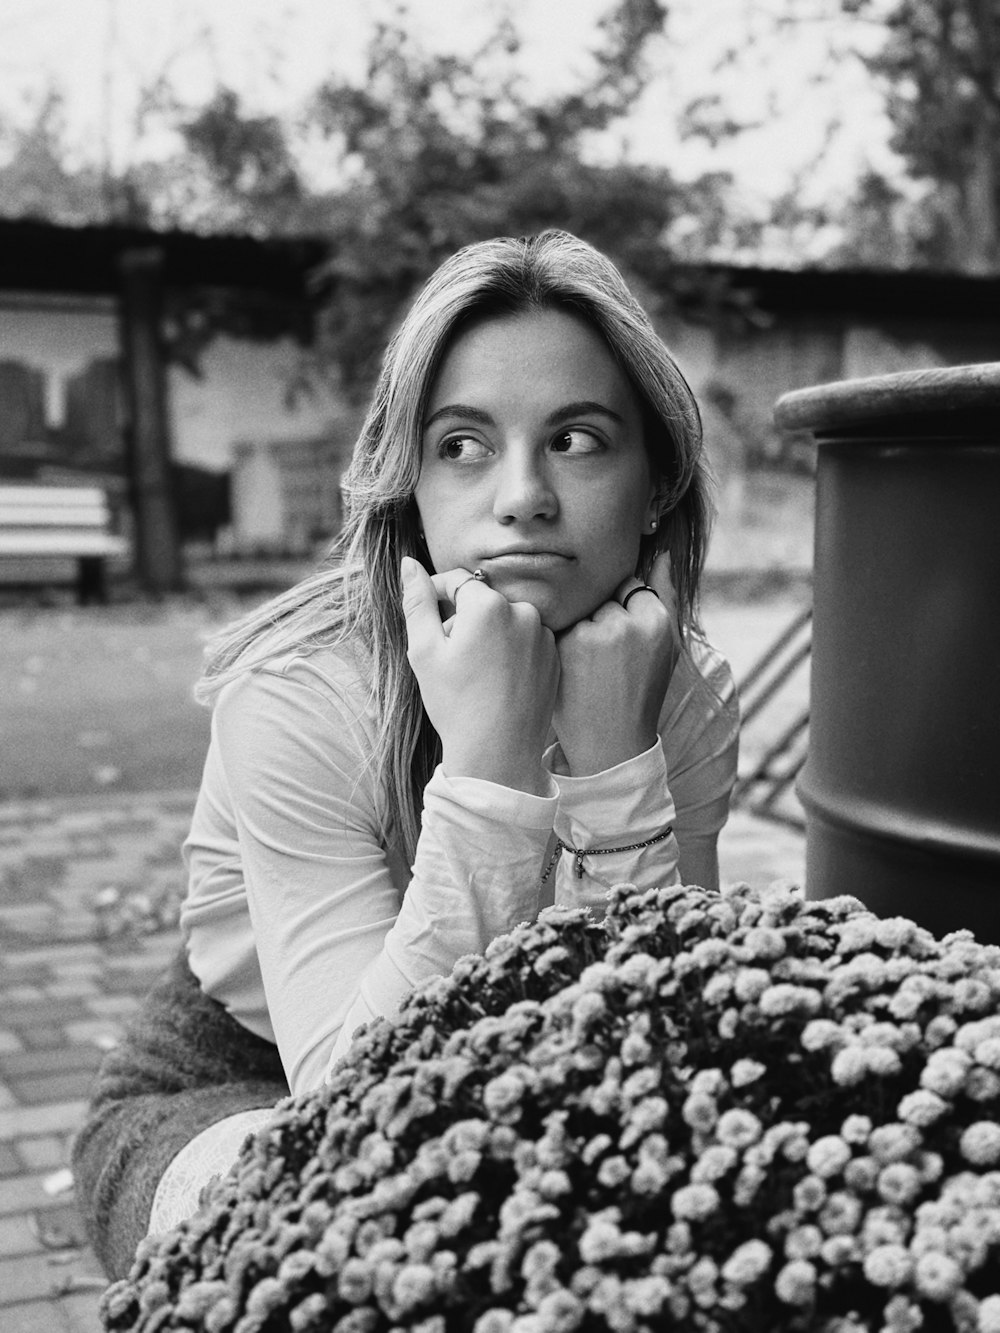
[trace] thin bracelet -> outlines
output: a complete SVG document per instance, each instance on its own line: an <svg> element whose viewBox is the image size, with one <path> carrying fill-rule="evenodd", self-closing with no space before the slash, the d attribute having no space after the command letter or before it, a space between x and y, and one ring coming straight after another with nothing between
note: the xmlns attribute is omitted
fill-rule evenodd
<svg viewBox="0 0 1000 1333"><path fill-rule="evenodd" d="M670 836L673 831L673 825L668 825L663 831L644 841L619 847L601 848L575 848L558 839L552 856L541 878L542 885L547 881L561 853L565 851L573 854L575 862L575 873L577 878L583 879L583 860L584 856L609 854L638 850L658 843Z"/></svg>

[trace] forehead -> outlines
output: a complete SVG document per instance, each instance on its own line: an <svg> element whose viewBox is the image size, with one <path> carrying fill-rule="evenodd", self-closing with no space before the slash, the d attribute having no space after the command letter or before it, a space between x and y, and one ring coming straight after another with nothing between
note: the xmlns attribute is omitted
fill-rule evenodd
<svg viewBox="0 0 1000 1333"><path fill-rule="evenodd" d="M628 380L599 332L583 318L564 311L540 310L478 319L461 329L449 344L430 389L427 409L431 412L452 401L477 406L514 402L547 405L585 399L598 400L620 412L638 411L637 399Z"/></svg>

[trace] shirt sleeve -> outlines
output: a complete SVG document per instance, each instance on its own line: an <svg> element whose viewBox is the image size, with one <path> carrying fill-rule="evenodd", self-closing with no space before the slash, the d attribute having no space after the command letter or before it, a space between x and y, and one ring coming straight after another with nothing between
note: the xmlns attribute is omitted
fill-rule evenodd
<svg viewBox="0 0 1000 1333"><path fill-rule="evenodd" d="M557 744L546 753L546 763L557 779L560 799L554 831L565 846L591 852L580 857L564 850L554 864L555 902L604 912L610 888L624 882L642 889L697 882L715 888L718 880L717 839L728 815L729 801L737 773L739 717L735 686L728 663L700 638L679 657L664 703L659 726L660 740L645 752L601 773L583 777L567 776L565 759Z"/></svg>
<svg viewBox="0 0 1000 1333"><path fill-rule="evenodd" d="M674 828L675 810L667 779L667 768L662 742L658 740L649 750L601 773L580 777L568 776L562 750L556 745L545 755L559 786L559 805L555 826L556 835L565 848L556 860L555 902L561 905L590 908L600 916L605 912L609 890L616 884L628 882L642 889L678 883L678 846Z"/></svg>
<svg viewBox="0 0 1000 1333"><path fill-rule="evenodd" d="M469 778L450 780L438 769L425 790L423 822L411 878L402 899L391 874L365 722L351 700L287 675L262 670L237 680L222 691L213 717L214 737L235 819L247 899L267 1005L291 1090L298 1093L321 1083L331 1063L347 1048L357 1025L379 1015L393 1015L409 989L431 976L447 974L459 956L484 950L493 938L537 914L540 871L557 801L556 792L540 797Z"/></svg>
<svg viewBox="0 0 1000 1333"><path fill-rule="evenodd" d="M726 822L738 768L740 716L736 687L729 663L701 637L692 634L689 651L683 653L668 695L661 731L666 738L671 787L676 805L675 827L680 849L680 873L683 882L713 889L718 886L717 838Z"/></svg>

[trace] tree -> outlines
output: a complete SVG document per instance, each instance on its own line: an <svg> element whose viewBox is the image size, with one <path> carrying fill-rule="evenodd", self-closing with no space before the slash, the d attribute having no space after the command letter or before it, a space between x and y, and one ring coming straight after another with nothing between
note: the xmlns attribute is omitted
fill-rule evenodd
<svg viewBox="0 0 1000 1333"><path fill-rule="evenodd" d="M880 49L864 59L885 92L887 109L894 127L892 146L905 161L913 178L928 185L919 204L920 232L914 237L917 254L924 262L979 273L996 272L1000 264L1000 0L841 0L844 12L855 19L875 19L885 24L886 38Z"/></svg>
<svg viewBox="0 0 1000 1333"><path fill-rule="evenodd" d="M251 110L233 88L219 87L205 106L183 106L167 72L145 89L134 115L133 149L127 167L85 168L93 199L88 221L132 221L154 226L328 237L331 256L323 277L328 295L318 356L350 397L366 396L389 332L407 299L445 255L470 242L501 233L528 234L552 225L574 230L613 256L654 305L674 282L674 254L697 260L708 248L752 244L757 223L737 215L729 176L714 171L682 186L667 168L635 162L607 144L648 85L650 48L665 32L668 11L662 0L614 0L599 27L589 71L567 92L542 97L532 92L520 71L520 41L510 23L501 23L480 50L466 56L421 50L403 15L375 29L363 78L327 80L295 121ZM174 129L179 148L168 158L142 153L143 134L149 126ZM303 166L302 144L325 148L334 183L315 184ZM53 217L83 180L62 167L46 213ZM67 160L53 129L48 154L59 165Z"/></svg>
<svg viewBox="0 0 1000 1333"><path fill-rule="evenodd" d="M600 25L601 42L590 79L570 93L538 102L526 94L514 70L519 41L509 26L502 25L483 48L467 58L422 53L402 25L380 25L371 44L363 81L330 80L319 92L312 110L321 131L338 148L349 183L331 201L329 282L334 295L325 314L323 346L348 393L361 397L369 387L389 331L405 301L442 258L464 244L498 234L530 234L553 224L572 230L613 255L629 273L657 289L669 270L663 236L672 219L685 210L689 196L665 169L619 161L606 165L587 152L594 139L629 111L645 85L644 49L663 28L667 14L659 0L620 0ZM715 199L726 181L714 179L704 192Z"/></svg>
<svg viewBox="0 0 1000 1333"><path fill-rule="evenodd" d="M193 109L174 104L172 119L179 141L178 151L162 162L142 164L138 171L156 223L203 230L236 232L264 236L320 231L323 219L319 205L324 201L309 186L296 159L289 129L277 116L255 114L247 110L238 92L221 85L206 105Z"/></svg>
<svg viewBox="0 0 1000 1333"><path fill-rule="evenodd" d="M45 220L71 225L103 219L106 205L101 174L96 166L86 164L75 169L70 165L66 148L63 98L51 87L41 97L33 118L24 128L6 129L6 162L0 168L0 209L5 217Z"/></svg>

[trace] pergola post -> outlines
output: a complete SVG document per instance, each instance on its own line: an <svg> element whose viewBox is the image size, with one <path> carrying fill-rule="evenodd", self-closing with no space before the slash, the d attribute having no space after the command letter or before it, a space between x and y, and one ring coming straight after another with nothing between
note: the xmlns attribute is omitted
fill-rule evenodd
<svg viewBox="0 0 1000 1333"><path fill-rule="evenodd" d="M127 456L136 535L135 571L144 590L156 594L179 590L184 586L183 565L170 474L170 433L165 361L161 335L162 276L163 252L157 247L127 249L120 255L120 330L125 386Z"/></svg>

